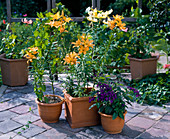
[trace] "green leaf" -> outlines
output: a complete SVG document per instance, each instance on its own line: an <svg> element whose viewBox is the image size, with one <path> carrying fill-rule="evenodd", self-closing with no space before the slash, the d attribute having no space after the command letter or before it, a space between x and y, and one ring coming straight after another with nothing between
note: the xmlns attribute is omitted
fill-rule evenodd
<svg viewBox="0 0 170 139"><path fill-rule="evenodd" d="M111 106L107 106L105 107L105 111L107 114L111 114L112 110L112 107Z"/></svg>
<svg viewBox="0 0 170 139"><path fill-rule="evenodd" d="M104 106L102 106L101 108L100 106L99 112L103 112L104 108Z"/></svg>
<svg viewBox="0 0 170 139"><path fill-rule="evenodd" d="M124 116L122 112L119 112L119 117L123 119L124 121Z"/></svg>
<svg viewBox="0 0 170 139"><path fill-rule="evenodd" d="M100 108L100 103L97 102L96 104L97 108Z"/></svg>
<svg viewBox="0 0 170 139"><path fill-rule="evenodd" d="M30 112L32 110L30 106L29 109Z"/></svg>
<svg viewBox="0 0 170 139"><path fill-rule="evenodd" d="M34 36L37 37L38 37L39 32L36 30L34 32Z"/></svg>
<svg viewBox="0 0 170 139"><path fill-rule="evenodd" d="M112 117L113 120L117 118L118 114L116 113L114 113Z"/></svg>
<svg viewBox="0 0 170 139"><path fill-rule="evenodd" d="M28 127L26 128L29 128L29 125L28 124L24 126Z"/></svg>

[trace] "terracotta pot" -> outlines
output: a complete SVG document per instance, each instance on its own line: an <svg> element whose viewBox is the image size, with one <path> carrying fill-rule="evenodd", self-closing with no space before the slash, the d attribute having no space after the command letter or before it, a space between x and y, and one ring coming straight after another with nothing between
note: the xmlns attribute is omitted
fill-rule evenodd
<svg viewBox="0 0 170 139"><path fill-rule="evenodd" d="M38 105L38 108L39 114L43 122L48 123L55 123L59 121L59 118L61 114L62 108L62 104L64 103L64 99L60 96L54 95L46 95L49 96L53 96L57 97L61 99L61 102L57 103L50 104L44 103L39 102L37 99L37 97L35 100Z"/></svg>
<svg viewBox="0 0 170 139"><path fill-rule="evenodd" d="M123 119L122 119L118 116L117 118L113 120L112 117L112 115L102 114L104 113L99 112L99 113L101 116L101 122L102 126L104 129L104 131L110 134L114 134L121 133L122 129L123 129L125 120L123 120ZM125 114L126 116L127 110L124 114L124 118L125 119Z"/></svg>
<svg viewBox="0 0 170 139"><path fill-rule="evenodd" d="M147 59L140 59L129 57L128 57L130 61L130 68L132 79L140 79L147 75L151 74L151 75L156 73L157 65L157 61L159 57L158 55L157 57L155 57Z"/></svg>
<svg viewBox="0 0 170 139"><path fill-rule="evenodd" d="M71 128L77 128L89 126L92 126L100 124L100 116L99 116L97 107L93 107L93 108L89 110L89 107L94 103L89 103L89 97L78 97L76 98L71 96L65 92L64 91L65 101L65 116Z"/></svg>
<svg viewBox="0 0 170 139"><path fill-rule="evenodd" d="M0 55L0 62L1 68L2 80L3 84L10 86L18 86L25 85L28 81L28 71L27 67L28 69L27 59L7 59L5 58L5 54L1 54L3 55Z"/></svg>

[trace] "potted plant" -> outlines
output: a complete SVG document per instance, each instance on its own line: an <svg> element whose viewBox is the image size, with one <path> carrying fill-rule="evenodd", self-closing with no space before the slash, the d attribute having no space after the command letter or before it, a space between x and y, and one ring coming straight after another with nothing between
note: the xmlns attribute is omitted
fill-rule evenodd
<svg viewBox="0 0 170 139"><path fill-rule="evenodd" d="M80 36L78 36L78 41L71 43L75 45L73 47L74 51L67 54L64 60L65 60L65 64L68 64L68 75L67 80L63 83L65 83L65 88L64 92L65 100L65 115L68 122L71 127L72 128L76 128L96 125L100 123L99 116L97 112L97 107L95 107L91 110L89 110L90 105L89 101L90 91L94 90L94 86L90 85L89 85L91 78L93 74L94 65L92 59L93 55L92 50L93 52L93 41L89 35L87 34L83 34Z"/></svg>
<svg viewBox="0 0 170 139"><path fill-rule="evenodd" d="M92 96L89 101L94 103L95 104L91 105L90 109L95 106L100 110L98 111L101 117L101 123L105 131L110 134L116 134L121 132L123 128L125 119L125 116L127 112L126 110L127 106L126 103L130 104L130 102L134 100L132 96L135 94L137 98L138 97L140 96L139 91L135 89L130 87L126 88L121 88L118 83L117 83L104 80L102 82L98 82L97 86L99 89L95 91L93 91Z"/></svg>
<svg viewBox="0 0 170 139"><path fill-rule="evenodd" d="M85 22L85 29L92 37L94 41L95 46L94 47L94 56L93 60L96 62L96 66L95 70L99 70L101 66L102 68L102 72L108 71L109 68L112 74L113 68L117 68L115 69L128 68L124 65L127 64L126 59L125 61L127 50L127 45L125 45L125 42L128 38L129 37L127 32L128 28L126 28L126 24L121 21L125 18L122 16L118 15L114 16L113 14L112 19L109 15L114 11L112 9L108 11L102 11L95 9L93 9L89 7L86 11L88 15L87 19L88 21L89 22Z"/></svg>
<svg viewBox="0 0 170 139"><path fill-rule="evenodd" d="M12 32L9 32L8 27L9 27L9 23L7 26L7 29L2 40L1 51L1 53L4 53L0 56L1 70L2 74L2 78L3 84L11 86L17 86L24 85L27 83L28 79L28 71L27 67L28 67L26 58L24 58L24 51L29 45L28 41L30 37L32 34L32 26L18 23L12 23L11 28ZM30 24L32 23L31 21Z"/></svg>
<svg viewBox="0 0 170 139"><path fill-rule="evenodd" d="M130 33L130 37L128 41L127 42L132 48L129 53L130 53L129 59L130 61L130 68L132 79L140 79L145 76L150 74L154 74L156 73L157 65L157 61L159 57L157 54L157 56L152 54L154 51L151 46L151 41L150 41L148 36L147 36L149 32L148 31L147 26L142 26L143 22L143 20L142 19L138 19L138 22L141 23L136 25L138 25L137 28L131 30Z"/></svg>
<svg viewBox="0 0 170 139"><path fill-rule="evenodd" d="M31 62L32 68L31 70L33 74L34 79L33 83L34 87L34 91L37 97L35 101L38 105L38 108L39 114L43 122L50 123L54 123L58 121L61 114L62 106L63 102L64 104L64 100L59 94L55 95L56 92L54 86L56 71L60 72L63 68L62 63L62 57L63 59L62 53L67 50L66 47L65 43L64 43L66 39L70 33L70 26L72 29L72 23L70 22L71 18L68 17L66 13L64 13L65 9L57 11L53 8L53 12L56 11L56 13L53 13L49 12L44 14L42 13L38 13L38 17L41 18L36 20L33 26L35 26L34 36L32 39L34 40L34 44L29 48L24 52L26 52L25 57L29 60L27 61ZM45 95L46 93L46 87L45 74L49 78L51 86L52 91L52 95ZM63 40L63 43L59 43L62 42ZM65 45L65 47L62 46Z"/></svg>

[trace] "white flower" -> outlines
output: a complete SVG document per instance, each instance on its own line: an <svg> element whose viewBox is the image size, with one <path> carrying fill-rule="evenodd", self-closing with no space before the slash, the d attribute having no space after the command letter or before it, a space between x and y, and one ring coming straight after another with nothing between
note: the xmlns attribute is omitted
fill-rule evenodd
<svg viewBox="0 0 170 139"><path fill-rule="evenodd" d="M86 7L85 13L89 13L89 12L91 9L89 6L87 9Z"/></svg>

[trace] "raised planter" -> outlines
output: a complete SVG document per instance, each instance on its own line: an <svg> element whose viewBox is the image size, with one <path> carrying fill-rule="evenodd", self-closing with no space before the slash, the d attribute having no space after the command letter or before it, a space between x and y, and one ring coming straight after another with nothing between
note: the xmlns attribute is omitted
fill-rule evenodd
<svg viewBox="0 0 170 139"><path fill-rule="evenodd" d="M97 107L93 107L93 108L89 110L89 107L94 103L89 103L89 97L80 97L74 98L65 92L64 91L65 101L65 116L71 128L79 128L81 127L92 126L100 124L100 116L99 116Z"/></svg>
<svg viewBox="0 0 170 139"><path fill-rule="evenodd" d="M25 85L28 81L28 71L27 67L28 69L27 59L7 59L5 58L5 54L1 54L3 55L0 55L1 75L2 73L2 81L4 85L13 86L20 86Z"/></svg>
<svg viewBox="0 0 170 139"><path fill-rule="evenodd" d="M132 79L140 79L147 75L151 74L155 74L156 73L157 65L157 61L159 57L160 56L154 56L154 57L147 59L140 59L129 57L128 57L130 61L130 68Z"/></svg>
<svg viewBox="0 0 170 139"><path fill-rule="evenodd" d="M62 104L64 103L64 99L60 96L54 95L46 95L49 96L53 96L57 97L61 99L61 102L57 103L50 104L44 103L42 103L37 100L37 99L36 97L35 101L38 105L38 108L39 114L43 122L48 123L55 123L59 121L59 118L61 114L62 108Z"/></svg>
<svg viewBox="0 0 170 139"><path fill-rule="evenodd" d="M104 113L99 112L99 113L101 116L101 122L102 126L104 129L104 131L110 134L114 134L121 133L124 126L124 123L126 121L124 120L122 119L118 116L117 118L113 120L112 117L112 115L102 114ZM124 114L124 119L125 119L125 116L127 112L127 110Z"/></svg>

